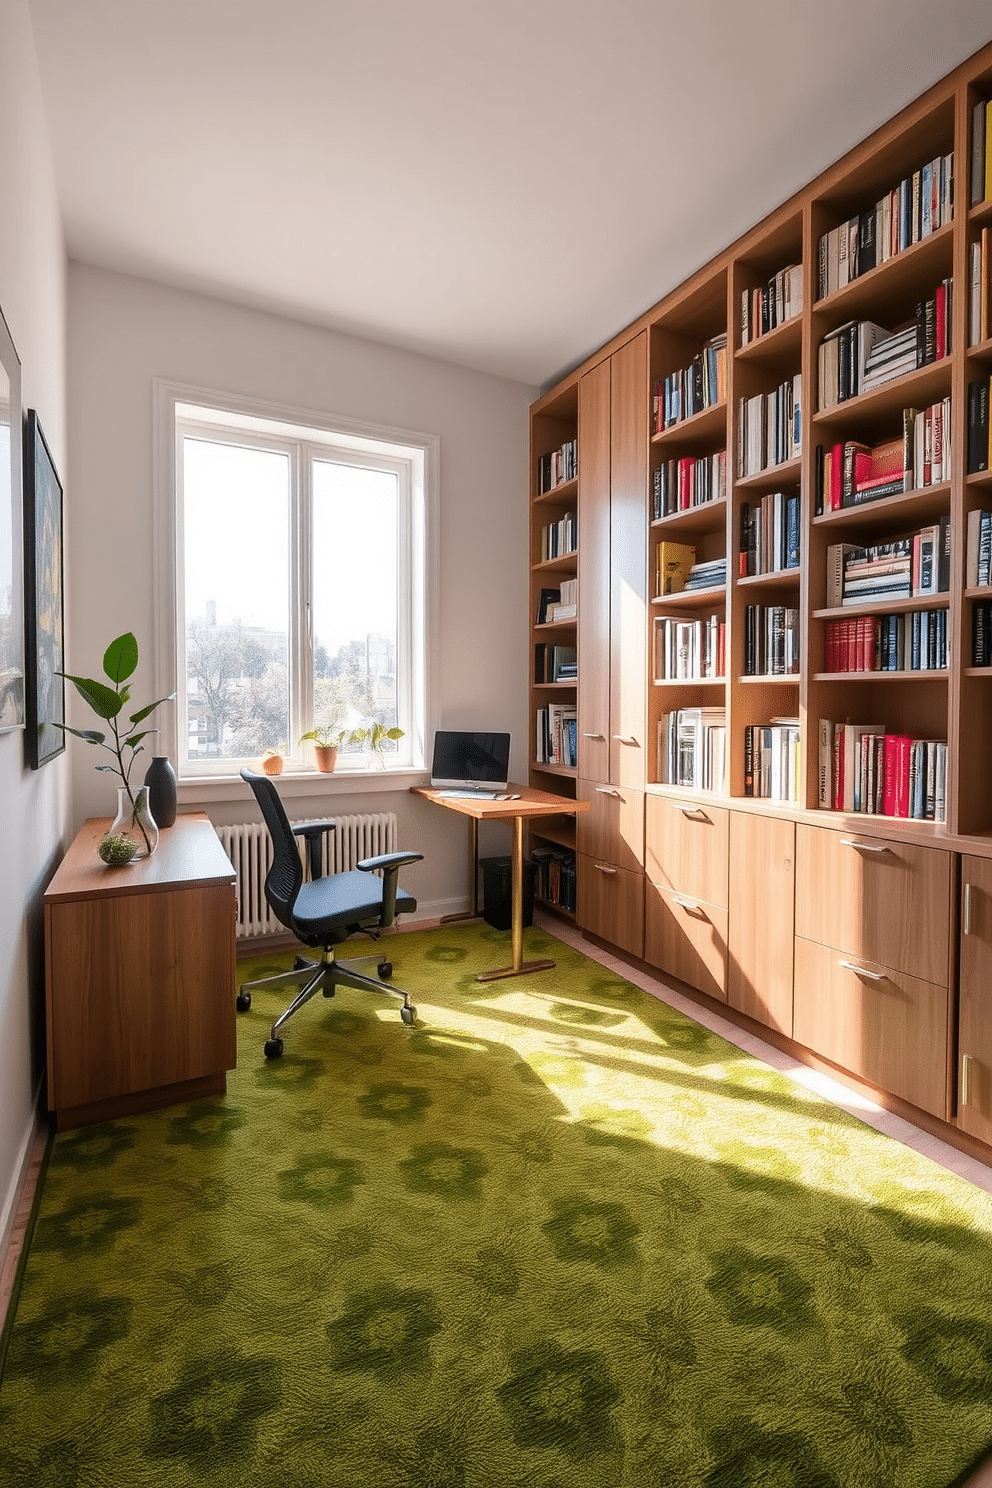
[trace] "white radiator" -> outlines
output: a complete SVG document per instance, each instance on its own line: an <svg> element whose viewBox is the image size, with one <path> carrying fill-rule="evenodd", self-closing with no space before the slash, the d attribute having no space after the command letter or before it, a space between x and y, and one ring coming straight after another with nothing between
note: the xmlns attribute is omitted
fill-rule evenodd
<svg viewBox="0 0 992 1488"><path fill-rule="evenodd" d="M243 939L277 933L284 929L270 911L264 895L264 882L272 861L272 844L267 828L258 822L216 827L217 834L235 869L238 901L237 936ZM325 873L351 870L361 859L396 850L397 822L396 814L383 812L336 817L337 830L323 833L323 863ZM305 840L297 839L306 872Z"/></svg>

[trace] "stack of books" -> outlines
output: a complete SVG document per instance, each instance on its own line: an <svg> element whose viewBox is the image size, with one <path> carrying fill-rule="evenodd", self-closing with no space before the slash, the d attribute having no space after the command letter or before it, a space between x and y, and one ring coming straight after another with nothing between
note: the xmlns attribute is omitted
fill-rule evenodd
<svg viewBox="0 0 992 1488"><path fill-rule="evenodd" d="M753 505L747 502L741 504L740 529L739 576L744 577L799 568L800 558L800 499L797 493L787 495L781 491L769 494Z"/></svg>
<svg viewBox="0 0 992 1488"><path fill-rule="evenodd" d="M832 446L817 445L815 453L815 514L843 509L904 492L939 484L951 479L950 397L923 410L907 408L902 412L903 436L872 447L856 441L840 442Z"/></svg>
<svg viewBox="0 0 992 1488"><path fill-rule="evenodd" d="M987 602L979 602L974 605L972 615L972 665L976 667L987 667L992 665L992 605Z"/></svg>
<svg viewBox="0 0 992 1488"><path fill-rule="evenodd" d="M801 410L802 394L802 378L799 372L768 394L761 393L740 400L738 406L737 466L739 478L750 476L799 456L802 445Z"/></svg>
<svg viewBox="0 0 992 1488"><path fill-rule="evenodd" d="M833 673L883 671L922 671L946 669L948 662L947 629L947 611L942 609L867 616L826 622L826 671Z"/></svg>
<svg viewBox="0 0 992 1488"><path fill-rule="evenodd" d="M931 525L910 536L862 547L848 544L830 544L827 549L827 606L871 604L877 599L905 598L948 592L950 585L950 518L946 515L936 524Z"/></svg>
<svg viewBox="0 0 992 1488"><path fill-rule="evenodd" d="M803 265L796 264L788 266L774 275L766 284L741 292L741 345L744 346L801 313L803 306Z"/></svg>
<svg viewBox="0 0 992 1488"><path fill-rule="evenodd" d="M821 299L943 227L952 220L954 159L953 153L936 157L882 196L879 201L821 236L818 243L817 298Z"/></svg>
<svg viewBox="0 0 992 1488"><path fill-rule="evenodd" d="M992 512L976 509L968 513L967 524L966 572L966 584L968 588L985 587L992 584Z"/></svg>
<svg viewBox="0 0 992 1488"><path fill-rule="evenodd" d="M724 792L726 735L726 713L722 708L685 708L664 714L659 722L657 774L659 782L719 793Z"/></svg>
<svg viewBox="0 0 992 1488"><path fill-rule="evenodd" d="M867 393L895 379L947 356L951 345L951 280L946 278L928 298L917 302L914 324L894 333L872 322L848 322L832 331L824 338L819 347L819 406L822 411L861 394Z"/></svg>
<svg viewBox="0 0 992 1488"><path fill-rule="evenodd" d="M545 684L563 682L574 682L577 677L577 647L540 642L534 646L534 683Z"/></svg>
<svg viewBox="0 0 992 1488"><path fill-rule="evenodd" d="M768 725L747 725L744 731L744 796L798 803L801 798L801 768L800 723L799 718L773 718Z"/></svg>
<svg viewBox="0 0 992 1488"><path fill-rule="evenodd" d="M689 592L725 586L726 582L726 557L714 560L694 563L685 581L684 587L685 591Z"/></svg>
<svg viewBox="0 0 992 1488"><path fill-rule="evenodd" d="M796 674L800 671L800 626L798 609L784 606L748 605L745 612L744 649L744 675L749 676L772 676Z"/></svg>
<svg viewBox="0 0 992 1488"><path fill-rule="evenodd" d="M537 763L574 767L577 763L577 712L575 703L552 703L538 710L536 721L536 748L535 759Z"/></svg>
<svg viewBox="0 0 992 1488"><path fill-rule="evenodd" d="M667 460L654 470L652 516L654 520L716 500L724 499L726 494L726 452L722 450L709 455Z"/></svg>
<svg viewBox="0 0 992 1488"><path fill-rule="evenodd" d="M577 476L578 466L578 447L576 438L565 442L561 448L538 457L537 475L538 493L545 494Z"/></svg>
<svg viewBox="0 0 992 1488"><path fill-rule="evenodd" d="M655 681L685 680L719 678L725 675L726 624L715 614L705 618L697 617L655 616L653 673Z"/></svg>
<svg viewBox="0 0 992 1488"><path fill-rule="evenodd" d="M818 798L821 808L941 822L946 818L947 741L919 739L907 735L886 733L883 725L842 723L821 720L819 729Z"/></svg>
<svg viewBox="0 0 992 1488"><path fill-rule="evenodd" d="M676 370L656 383L653 390L653 412L655 432L668 428L725 399L727 382L727 336L725 332L711 339L693 359L689 367Z"/></svg>
<svg viewBox="0 0 992 1488"><path fill-rule="evenodd" d="M539 595L536 624L540 625L554 623L577 618L577 593L578 583L577 579L563 581L559 588L542 588Z"/></svg>
<svg viewBox="0 0 992 1488"><path fill-rule="evenodd" d="M576 887L575 854L570 849L540 845L532 849L531 860L536 865L535 884L535 893L537 897L551 904L574 913L576 906Z"/></svg>

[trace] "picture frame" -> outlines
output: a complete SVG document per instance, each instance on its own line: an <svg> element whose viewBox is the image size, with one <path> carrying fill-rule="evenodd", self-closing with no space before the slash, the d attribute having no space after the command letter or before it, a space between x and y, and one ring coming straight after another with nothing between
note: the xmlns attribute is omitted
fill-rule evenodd
<svg viewBox="0 0 992 1488"><path fill-rule="evenodd" d="M24 431L25 637L26 753L30 768L37 769L65 750L65 723L64 655L63 488L35 409L28 409Z"/></svg>
<svg viewBox="0 0 992 1488"><path fill-rule="evenodd" d="M23 576L22 497L21 367L6 321L0 309L0 732L23 728L25 721Z"/></svg>

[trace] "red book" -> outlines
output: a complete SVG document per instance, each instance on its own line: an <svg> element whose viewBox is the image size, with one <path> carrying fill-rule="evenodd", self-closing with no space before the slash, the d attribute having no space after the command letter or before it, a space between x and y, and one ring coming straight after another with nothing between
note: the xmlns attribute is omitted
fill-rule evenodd
<svg viewBox="0 0 992 1488"><path fill-rule="evenodd" d="M842 506L842 482L844 453L842 444L838 443L833 447L830 465L830 510L840 510Z"/></svg>
<svg viewBox="0 0 992 1488"><path fill-rule="evenodd" d="M885 784L884 815L906 819L909 815L909 786L912 740L906 735L885 735Z"/></svg>
<svg viewBox="0 0 992 1488"><path fill-rule="evenodd" d="M843 669L850 672L858 670L857 653L857 621L853 617L843 622L846 629L846 667Z"/></svg>
<svg viewBox="0 0 992 1488"><path fill-rule="evenodd" d="M833 809L839 811L843 809L844 793L844 768L843 727L839 725L834 729L834 761L833 780L834 784L833 803Z"/></svg>
<svg viewBox="0 0 992 1488"><path fill-rule="evenodd" d="M936 359L942 359L947 355L946 333L946 287L942 284L936 288Z"/></svg>
<svg viewBox="0 0 992 1488"><path fill-rule="evenodd" d="M688 457L680 459L678 467L679 510L687 510L690 504L689 479L691 461Z"/></svg>
<svg viewBox="0 0 992 1488"><path fill-rule="evenodd" d="M884 778L883 815L893 817L898 814L896 809L897 797L896 777L897 769L897 752L898 740L897 736L886 734L884 741Z"/></svg>

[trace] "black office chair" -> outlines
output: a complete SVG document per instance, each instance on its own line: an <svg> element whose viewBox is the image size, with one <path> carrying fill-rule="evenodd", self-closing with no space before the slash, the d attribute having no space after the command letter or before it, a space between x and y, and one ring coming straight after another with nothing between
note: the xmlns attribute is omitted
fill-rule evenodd
<svg viewBox="0 0 992 1488"><path fill-rule="evenodd" d="M264 885L266 900L279 921L306 946L323 951L320 961L297 957L292 971L242 984L237 999L237 1011L246 1011L251 1005L251 991L257 988L296 985L302 989L292 1003L274 1022L263 1050L267 1059L279 1058L285 1050L278 1029L318 991L331 998L338 985L381 990L402 998L401 1016L405 1024L413 1025L417 1013L405 991L382 984L392 973L392 965L384 955L337 960L333 948L360 931L376 940L397 914L415 911L417 900L396 885L400 866L423 859L421 853L400 851L361 860L356 870L323 876L322 836L336 827L333 820L291 824L271 778L242 769L241 776L253 791L272 839L274 857ZM305 882L296 837L306 840L310 878ZM359 962L377 959L378 979L356 969Z"/></svg>

